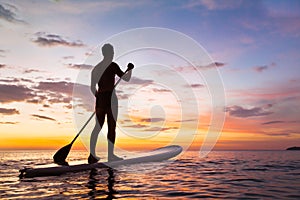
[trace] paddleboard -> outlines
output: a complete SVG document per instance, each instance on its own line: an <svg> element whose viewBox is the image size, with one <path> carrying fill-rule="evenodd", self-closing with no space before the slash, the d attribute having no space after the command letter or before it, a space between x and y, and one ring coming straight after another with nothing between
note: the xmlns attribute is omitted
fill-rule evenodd
<svg viewBox="0 0 300 200"><path fill-rule="evenodd" d="M172 145L160 148L145 153L141 153L141 154L135 157L130 158L126 158L120 161L104 162L100 162L92 164L75 164L67 166L58 166L60 165L53 166L45 165L32 168L25 168L20 170L19 178L28 178L46 176L56 176L61 175L66 173L77 172L94 169L95 168L100 168L115 167L123 165L136 164L140 163L153 162L157 162L170 159L176 156L182 152L182 147L177 145Z"/></svg>

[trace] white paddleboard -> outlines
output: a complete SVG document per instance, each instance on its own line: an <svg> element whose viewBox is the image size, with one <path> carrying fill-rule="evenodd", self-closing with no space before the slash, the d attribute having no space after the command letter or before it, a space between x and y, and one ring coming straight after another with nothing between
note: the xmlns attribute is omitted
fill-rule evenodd
<svg viewBox="0 0 300 200"><path fill-rule="evenodd" d="M53 176L60 175L65 173L74 172L78 172L86 170L90 170L96 168L100 168L115 167L123 165L143 163L150 162L157 162L170 159L176 156L182 152L182 147L177 145L172 145L160 148L144 153L139 156L125 159L120 161L106 162L102 162L91 164L77 164L66 166L51 166L47 165L30 168L25 168L20 170L20 178L27 178L45 176Z"/></svg>

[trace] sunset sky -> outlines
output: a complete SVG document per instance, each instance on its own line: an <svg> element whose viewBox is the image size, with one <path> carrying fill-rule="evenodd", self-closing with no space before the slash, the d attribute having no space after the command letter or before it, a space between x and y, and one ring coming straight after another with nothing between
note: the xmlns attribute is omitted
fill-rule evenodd
<svg viewBox="0 0 300 200"><path fill-rule="evenodd" d="M89 74L92 66L102 59L98 46L112 36L132 29L147 27L159 27L183 33L202 46L210 56L215 66L215 70L208 67L210 63L203 63L199 68L204 74L210 70L218 71L221 79L209 80L215 82L222 80L227 103L222 109L226 118L222 132L214 149L218 150L283 149L292 146L300 146L300 5L300 1L241 1L195 0L155 1L148 0L84 1L74 0L48 1L11 1L0 0L0 32L1 36L0 57L0 149L56 149L68 143L76 134L79 129L92 112L94 100L89 92L88 79L86 85L79 81L81 75ZM121 82L117 89L120 102L117 143L123 148L148 148L170 144L180 130L195 132L192 138L179 137L182 145L190 146L194 149L200 149L204 138L208 136L208 127L212 126L210 119L212 115L210 107L212 95L206 81L195 75L188 64L166 52L149 49L118 58L121 69L125 70L128 62L135 63L132 80L128 83ZM93 123L84 131L82 139L76 143L75 148L82 148L87 142ZM199 104L187 103L191 95L178 100L182 92L190 92ZM85 88L87 93L73 93L74 83ZM89 100L90 106L81 98L82 105L75 105L73 99L81 97ZM116 53L122 45L115 43ZM181 117L183 107L187 116ZM157 37L157 41L168 40ZM128 42L129 49L133 43Z"/></svg>

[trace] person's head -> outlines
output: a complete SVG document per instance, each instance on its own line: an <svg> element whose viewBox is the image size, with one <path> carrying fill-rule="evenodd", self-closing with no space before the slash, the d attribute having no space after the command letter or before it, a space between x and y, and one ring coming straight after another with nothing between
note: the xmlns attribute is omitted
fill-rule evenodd
<svg viewBox="0 0 300 200"><path fill-rule="evenodd" d="M114 49L112 45L107 43L108 44L104 44L102 48L102 53L104 57L105 58L112 59L114 55Z"/></svg>

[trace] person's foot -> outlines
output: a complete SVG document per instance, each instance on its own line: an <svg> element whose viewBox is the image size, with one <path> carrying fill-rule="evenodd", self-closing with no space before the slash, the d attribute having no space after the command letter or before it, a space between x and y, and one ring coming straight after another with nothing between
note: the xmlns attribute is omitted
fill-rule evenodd
<svg viewBox="0 0 300 200"><path fill-rule="evenodd" d="M109 156L108 159L109 162L116 161L124 160L124 159L117 156L113 154L114 155Z"/></svg>
<svg viewBox="0 0 300 200"><path fill-rule="evenodd" d="M98 157L96 157L91 154L90 154L88 158L88 163L91 164L96 163L101 159Z"/></svg>
<svg viewBox="0 0 300 200"><path fill-rule="evenodd" d="M61 162L56 162L56 164L63 166L69 166L68 162L64 161L59 161Z"/></svg>

